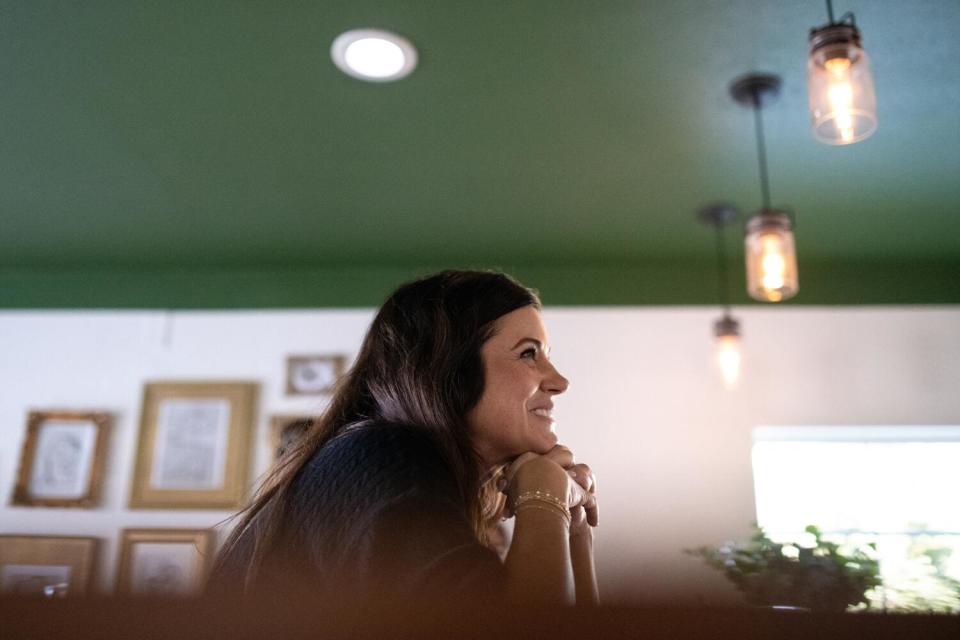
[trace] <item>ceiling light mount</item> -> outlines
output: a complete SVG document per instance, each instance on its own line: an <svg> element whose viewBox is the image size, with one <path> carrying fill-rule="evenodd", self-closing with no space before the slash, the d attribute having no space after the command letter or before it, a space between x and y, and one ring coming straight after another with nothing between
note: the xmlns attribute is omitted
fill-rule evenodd
<svg viewBox="0 0 960 640"><path fill-rule="evenodd" d="M772 74L758 73L750 73L737 78L730 84L729 92L734 101L744 106L763 108L772 104L780 97L782 82L778 76Z"/></svg>
<svg viewBox="0 0 960 640"><path fill-rule="evenodd" d="M714 203L701 208L697 213L697 217L702 223L715 226L721 228L725 225L734 221L739 217L740 212L734 205L726 203Z"/></svg>

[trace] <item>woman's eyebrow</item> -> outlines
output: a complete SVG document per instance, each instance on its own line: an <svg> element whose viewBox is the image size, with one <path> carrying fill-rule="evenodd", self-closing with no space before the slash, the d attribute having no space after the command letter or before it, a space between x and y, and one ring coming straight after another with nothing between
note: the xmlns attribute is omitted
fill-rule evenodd
<svg viewBox="0 0 960 640"><path fill-rule="evenodd" d="M539 348L537 349L543 350L543 344L537 339L530 337L524 337L517 342L511 349L512 350L517 348L525 342L531 342L535 344Z"/></svg>

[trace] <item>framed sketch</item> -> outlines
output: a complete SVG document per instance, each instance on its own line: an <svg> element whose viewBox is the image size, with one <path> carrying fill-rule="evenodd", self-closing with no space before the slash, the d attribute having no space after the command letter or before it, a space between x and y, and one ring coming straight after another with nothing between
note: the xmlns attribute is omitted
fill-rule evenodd
<svg viewBox="0 0 960 640"><path fill-rule="evenodd" d="M22 450L16 482L11 503L15 505L34 506L79 507L89 508L96 505L102 482L106 443L111 420L109 414L103 412L56 411L32 411L28 415L26 436Z"/></svg>
<svg viewBox="0 0 960 640"><path fill-rule="evenodd" d="M198 595L201 590L214 555L214 537L211 529L124 529L121 536L121 545L118 566L117 591L124 595L178 596Z"/></svg>
<svg viewBox="0 0 960 640"><path fill-rule="evenodd" d="M288 395L317 395L330 393L337 381L344 372L346 367L346 355L334 354L336 355L314 355L288 356L287 361L286 391Z"/></svg>
<svg viewBox="0 0 960 640"><path fill-rule="evenodd" d="M145 384L140 430L130 502L130 508L182 508L235 509L240 507L246 494L250 439L255 408L256 384L233 382L158 382Z"/></svg>
<svg viewBox="0 0 960 640"><path fill-rule="evenodd" d="M309 429L315 418L311 416L299 415L278 415L272 417L270 421L269 438L270 450L273 454L273 459L277 460L285 453L299 443Z"/></svg>
<svg viewBox="0 0 960 640"><path fill-rule="evenodd" d="M0 594L70 596L87 594L91 589L98 546L98 539L88 537L38 536L32 535L0 535Z"/></svg>

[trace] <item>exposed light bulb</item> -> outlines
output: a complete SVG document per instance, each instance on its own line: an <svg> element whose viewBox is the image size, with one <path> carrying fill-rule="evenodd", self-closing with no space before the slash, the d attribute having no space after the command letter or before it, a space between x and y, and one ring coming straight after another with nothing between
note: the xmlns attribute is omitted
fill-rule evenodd
<svg viewBox="0 0 960 640"><path fill-rule="evenodd" d="M745 241L748 294L755 299L770 302L779 302L793 297L798 292L798 281L796 255L793 232L789 217L785 213L771 209L765 209L750 219L747 224L747 235Z"/></svg>
<svg viewBox="0 0 960 640"><path fill-rule="evenodd" d="M775 234L764 234L760 240L762 254L761 261L761 280L764 288L773 294L777 294L783 288L785 280L786 262L784 255L784 248L779 235Z"/></svg>
<svg viewBox="0 0 960 640"><path fill-rule="evenodd" d="M719 365L722 379L726 389L731 390L735 389L738 384L741 361L741 357L739 341L739 337L735 335L718 336L717 355L717 361Z"/></svg>
<svg viewBox="0 0 960 640"><path fill-rule="evenodd" d="M851 64L849 59L842 57L839 57L826 61L825 65L829 78L829 85L827 91L829 102L834 115L833 119L834 125L843 143L851 143L854 137L853 110L853 91L850 81L849 73Z"/></svg>

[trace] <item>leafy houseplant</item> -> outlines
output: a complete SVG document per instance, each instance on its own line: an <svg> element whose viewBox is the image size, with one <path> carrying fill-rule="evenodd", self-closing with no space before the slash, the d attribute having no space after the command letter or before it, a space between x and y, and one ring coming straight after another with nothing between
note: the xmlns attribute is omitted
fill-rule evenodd
<svg viewBox="0 0 960 640"><path fill-rule="evenodd" d="M818 611L843 612L853 605L869 605L866 595L867 591L881 584L878 562L873 558L874 544L867 545L871 552L861 547L843 554L837 544L823 540L820 530L813 525L806 527L806 531L814 536L815 546L806 547L793 543L781 544L771 541L760 526L754 525L754 533L747 544L736 544L718 548L704 546L693 549L684 549L686 553L703 558L709 565L719 570L742 592L749 603L756 605L791 605Z"/></svg>

